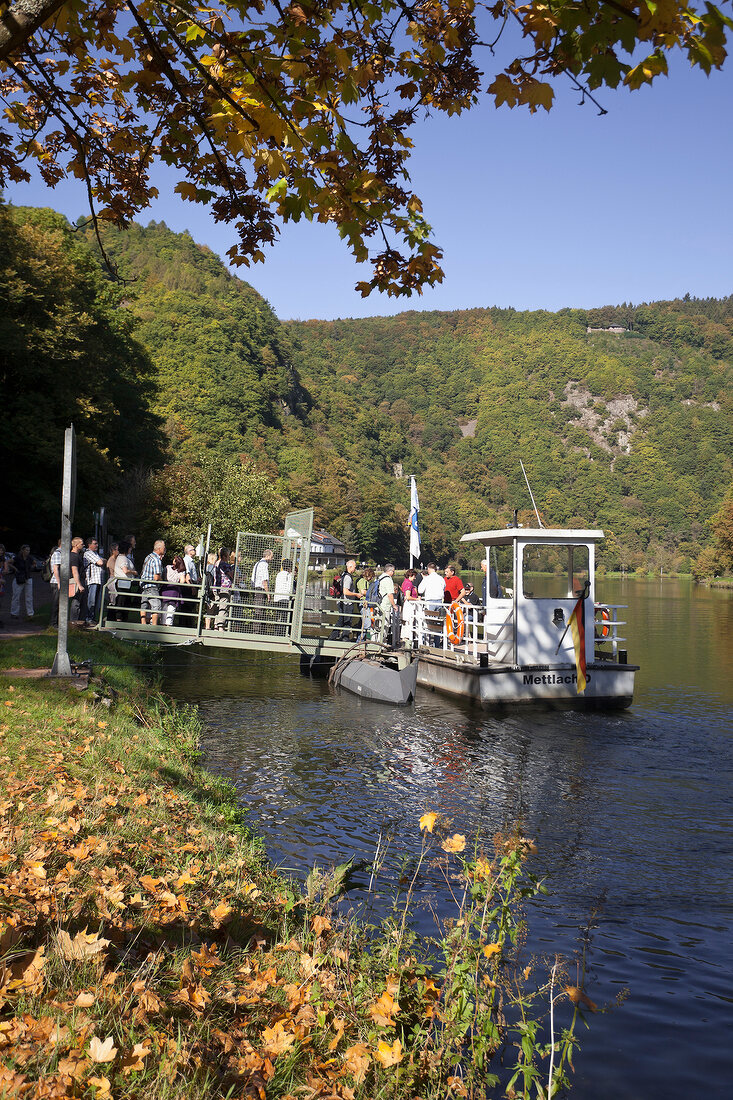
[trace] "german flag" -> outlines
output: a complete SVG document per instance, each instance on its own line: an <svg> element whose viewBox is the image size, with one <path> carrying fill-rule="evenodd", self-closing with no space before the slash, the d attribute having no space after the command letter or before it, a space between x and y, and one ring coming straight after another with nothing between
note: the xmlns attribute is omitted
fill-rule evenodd
<svg viewBox="0 0 733 1100"><path fill-rule="evenodd" d="M582 693L586 687L586 661L585 628L584 622L585 616L585 590L575 605L569 620L569 626L572 632L574 646L577 676L577 694Z"/></svg>

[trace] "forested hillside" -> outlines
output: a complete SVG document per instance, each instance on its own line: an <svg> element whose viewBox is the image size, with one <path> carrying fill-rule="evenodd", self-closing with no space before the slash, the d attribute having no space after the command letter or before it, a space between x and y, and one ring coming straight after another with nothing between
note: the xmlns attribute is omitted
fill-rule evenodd
<svg viewBox="0 0 733 1100"><path fill-rule="evenodd" d="M441 313L406 313L397 317L289 325L299 344L299 368L332 438L339 438L349 467L358 469L403 462L405 472L419 474L424 526L434 553L448 553L463 530L506 523L516 505L529 523L530 503L518 459L523 458L545 524L602 525L610 535L604 557L609 566L665 565L686 568L710 536L707 521L724 496L732 476L731 362L704 348L707 313L694 319L695 340L686 345L681 340L692 303L658 303L635 310L635 330L619 335L586 332L590 319L585 312L565 310L557 314L494 309ZM733 322L733 305L729 299L713 327L719 332Z"/></svg>
<svg viewBox="0 0 733 1100"><path fill-rule="evenodd" d="M73 376L72 395L34 419L39 444L22 443L30 480L45 487L33 489L43 518L56 492L58 432L71 415L81 420L88 453L101 459L80 471L83 503L108 493L122 524L183 530L192 481L204 500L219 460L240 460L273 490L272 500L316 508L316 518L362 557L407 559L408 474L418 475L425 554L442 561L462 551L457 541L465 530L506 525L516 506L524 523L534 520L518 460L523 459L545 524L602 525L609 535L602 560L607 567L689 568L711 542L710 518L719 511L732 480L733 299L673 302L548 313L493 309L404 313L395 317L282 324L256 290L230 274L216 254L161 224L105 233L104 246L122 281L102 277L98 248L84 230L74 235L52 211L4 210L6 267L0 286L6 301L5 416L23 426L23 402L15 392L15 362L45 398ZM87 313L66 306L64 296L89 304ZM101 353L103 370L96 375L86 364ZM121 419L122 436L109 432ZM16 432L3 432L6 447Z"/></svg>

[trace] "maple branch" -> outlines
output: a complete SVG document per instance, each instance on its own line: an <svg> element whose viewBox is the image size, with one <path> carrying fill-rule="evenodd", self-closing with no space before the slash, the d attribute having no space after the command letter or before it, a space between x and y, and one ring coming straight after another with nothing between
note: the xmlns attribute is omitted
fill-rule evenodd
<svg viewBox="0 0 733 1100"><path fill-rule="evenodd" d="M25 45L35 32L57 12L66 0L17 0L0 17L0 61L4 60L19 47Z"/></svg>
<svg viewBox="0 0 733 1100"><path fill-rule="evenodd" d="M185 103L188 99L188 105L192 115L196 120L220 170L222 179L229 193L230 199L236 200L236 191L231 174L216 145L210 134L206 122L201 113L194 104L190 97L186 96L180 84L178 75L147 24L140 16L132 2L128 1L128 7L131 12L149 47L158 59L167 76L172 88L181 101Z"/></svg>
<svg viewBox="0 0 733 1100"><path fill-rule="evenodd" d="M30 76L27 71L18 67L14 62L6 59L6 64L18 77L42 102L51 116L56 118L60 122L68 136L72 145L74 145L73 139L78 136L66 118L56 105L52 97L47 94L34 78ZM84 121L67 101L62 91L53 83L41 64L35 53L29 48L27 52L41 77L50 85L52 91L58 98L60 103L69 113L81 132L87 135L93 143L97 144L105 156L114 162L116 158L105 146L94 132Z"/></svg>
<svg viewBox="0 0 733 1100"><path fill-rule="evenodd" d="M637 14L629 10L616 0L600 0L604 5L610 7L636 24L639 24L639 18Z"/></svg>
<svg viewBox="0 0 733 1100"><path fill-rule="evenodd" d="M238 113L252 126L254 132L259 131L259 125L226 90L213 76L211 72L203 66L190 48L176 33L174 29L161 13L159 19L181 52L189 61L203 79L207 83ZM128 7L132 8L132 4L128 3Z"/></svg>
<svg viewBox="0 0 733 1100"><path fill-rule="evenodd" d="M91 180L88 169L83 143L79 139L77 148L84 176L92 222L97 243L104 263L114 281L120 281L117 266L109 257L103 245L98 223L98 216L94 204L94 195Z"/></svg>

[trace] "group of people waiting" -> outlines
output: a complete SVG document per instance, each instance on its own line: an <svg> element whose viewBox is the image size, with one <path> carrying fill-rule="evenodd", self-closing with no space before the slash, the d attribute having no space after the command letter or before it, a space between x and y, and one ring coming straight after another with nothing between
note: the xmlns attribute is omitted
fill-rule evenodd
<svg viewBox="0 0 733 1100"><path fill-rule="evenodd" d="M165 568L162 561L167 549L163 540L157 540L138 571L135 560L136 538L132 535L111 545L106 556L95 537L72 537L69 561L69 621L77 625L95 626L101 613L103 595L105 588L108 618L114 621L139 613L141 623L172 625L175 613L185 599L186 586L198 585L200 581L193 544L186 544L182 554L175 555ZM62 555L60 539L50 556L51 626L58 626ZM132 589L139 586L139 598L131 596Z"/></svg>
<svg viewBox="0 0 733 1100"><path fill-rule="evenodd" d="M138 570L135 559L136 537L132 535L111 544L106 556L95 537L72 539L69 566L70 622L93 626L100 618L105 589L108 620L140 619L141 624L170 626L196 620L200 587L203 579L204 625L209 630L236 630L285 635L292 613L295 573L291 559L283 559L275 572L273 551L266 548L251 570L242 568L242 561L225 546L208 554L202 573L190 542L165 565L166 543L158 538ZM447 565L442 576L434 562L429 562L423 571L408 568L401 583L394 581L395 566L389 563L380 572L368 567L358 576L356 560L351 559L333 583L331 594L337 596L338 620L332 636L345 640L380 640L384 643L414 645L421 638L441 646L446 609L459 606L467 623L477 622L488 598L502 595L495 571L482 560L483 592L477 594L471 582L462 580L455 565ZM12 615L16 618L23 598L28 616L33 616L31 562L27 545L8 563L0 546L0 582L12 575L13 592ZM57 626L61 577L61 547L59 539L43 570L52 587L51 626Z"/></svg>
<svg viewBox="0 0 733 1100"><path fill-rule="evenodd" d="M481 608L486 606L487 594L496 599L501 593L496 573L482 560L481 567L485 575L481 597L476 592L472 583L461 579L455 565L448 565L441 576L435 562L428 562L424 572L410 567L399 586L394 582L395 566L387 563L379 576L369 567L357 579L355 560L349 560L340 578L340 614L337 626L338 636L344 640L379 639L382 643L413 645L417 641L418 627L424 623L430 645L442 645L442 620L447 609L459 604L470 622L478 621ZM380 614L374 615L376 605Z"/></svg>

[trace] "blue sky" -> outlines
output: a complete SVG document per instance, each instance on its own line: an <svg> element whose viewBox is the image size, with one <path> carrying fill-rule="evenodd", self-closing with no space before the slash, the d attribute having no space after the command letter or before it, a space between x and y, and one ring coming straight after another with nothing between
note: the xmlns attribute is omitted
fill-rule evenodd
<svg viewBox="0 0 733 1100"><path fill-rule="evenodd" d="M733 221L731 217L733 66L708 78L679 56L670 59L671 76L637 92L607 91L598 94L609 113L601 118L591 103L581 107L569 82L558 82L554 111L533 116L486 103L461 118L432 118L414 130L413 184L444 253L444 284L413 299L392 299L375 294L364 300L352 287L371 271L354 263L332 227L304 223L284 228L279 242L267 251L267 263L236 271L267 298L281 319L331 318L391 314L407 309L455 309L494 305L549 310L671 298L688 292L697 297L732 294ZM156 179L161 196L140 220L164 221L175 231L189 230L195 239L223 255L234 240L233 230L215 223L204 209L173 196L176 175L161 170ZM7 189L5 198L19 205L50 205L73 219L86 212L84 188L78 181L64 181L52 192L36 182Z"/></svg>

